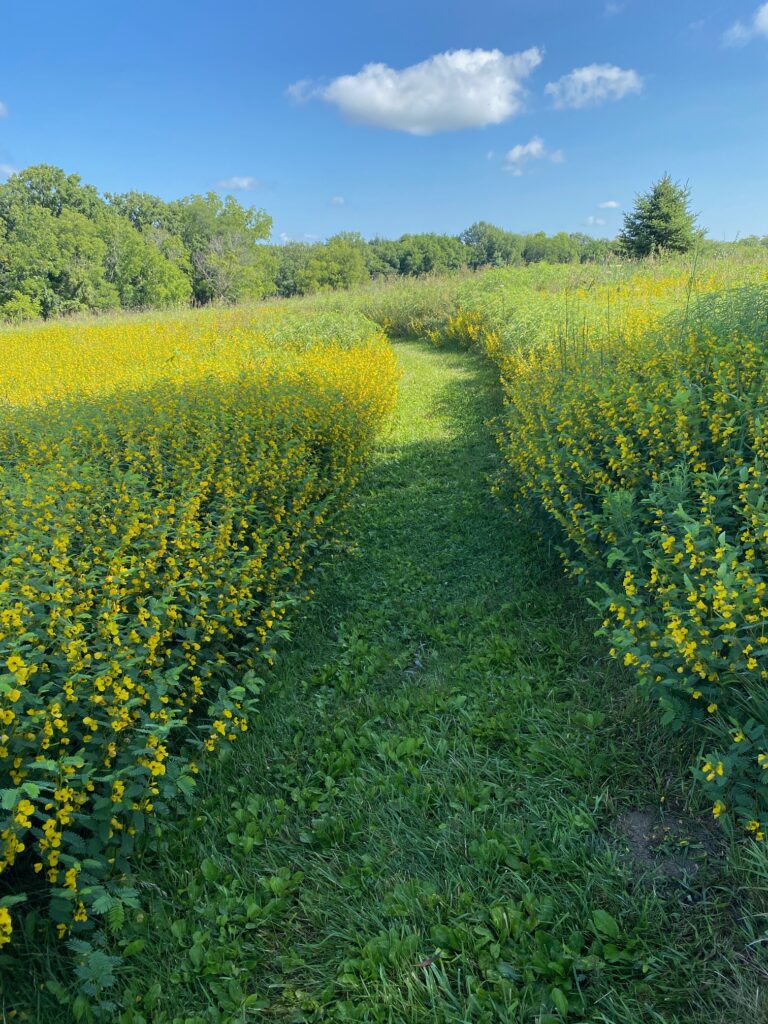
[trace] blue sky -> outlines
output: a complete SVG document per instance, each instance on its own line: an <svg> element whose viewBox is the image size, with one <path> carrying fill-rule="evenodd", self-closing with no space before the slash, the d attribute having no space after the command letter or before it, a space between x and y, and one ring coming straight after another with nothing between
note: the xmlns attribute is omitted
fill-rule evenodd
<svg viewBox="0 0 768 1024"><path fill-rule="evenodd" d="M404 0L341 0L333 3L160 0L127 4L44 0L36 4L0 1L0 173L40 162L55 163L105 191L144 190L167 198L219 189L267 210L274 219L274 238L312 239L348 229L394 237L407 231L457 231L482 218L513 230L580 231L613 236L636 192L666 171L692 185L693 203L713 238L768 232L768 5L749 0Z"/></svg>

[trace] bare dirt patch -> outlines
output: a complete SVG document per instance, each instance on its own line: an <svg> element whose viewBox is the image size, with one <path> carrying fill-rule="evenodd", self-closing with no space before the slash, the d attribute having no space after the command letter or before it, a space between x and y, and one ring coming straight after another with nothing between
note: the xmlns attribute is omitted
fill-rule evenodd
<svg viewBox="0 0 768 1024"><path fill-rule="evenodd" d="M722 852L722 841L699 820L672 813L663 816L655 810L627 810L614 821L613 830L636 869L640 872L654 874L670 880L681 881L695 877L706 863L719 858Z"/></svg>

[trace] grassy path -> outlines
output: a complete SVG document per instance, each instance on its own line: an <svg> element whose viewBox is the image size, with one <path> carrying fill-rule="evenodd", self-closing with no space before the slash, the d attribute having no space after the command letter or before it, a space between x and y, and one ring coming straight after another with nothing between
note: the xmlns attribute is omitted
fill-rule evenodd
<svg viewBox="0 0 768 1024"><path fill-rule="evenodd" d="M486 485L497 455L484 421L499 411L492 372L468 353L438 352L411 341L397 345L404 372L401 404L393 431L382 443L351 520L358 553L328 570L315 603L295 626L296 639L268 682L261 718L229 759L202 778L195 799L195 815L166 832L160 858L143 865L145 914L114 939L117 946L142 937L113 989L130 1022L360 1021L392 1024L561 1021L621 1024L745 1021L754 990L748 976L734 982L730 965L736 912L717 848L689 820L647 843L650 817L620 815L677 801L664 780L682 770L650 724L650 717L593 639L586 603L526 525L505 516Z"/></svg>

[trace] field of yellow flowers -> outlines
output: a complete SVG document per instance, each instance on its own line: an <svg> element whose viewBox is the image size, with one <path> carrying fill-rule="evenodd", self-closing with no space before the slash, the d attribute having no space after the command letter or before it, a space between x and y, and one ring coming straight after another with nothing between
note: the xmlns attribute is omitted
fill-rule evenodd
<svg viewBox="0 0 768 1024"><path fill-rule="evenodd" d="M343 526L338 518L383 418L393 406L397 377L393 353L379 328L361 315L260 310L206 311L173 316L28 326L2 335L11 355L0 368L0 947L12 939L14 905L46 892L60 936L87 923L90 914L119 913L134 897L121 881L136 842L194 785L198 756L232 742L247 729L257 703L260 667L271 661L275 639L286 634L290 607L311 594L308 575Z"/></svg>
<svg viewBox="0 0 768 1024"><path fill-rule="evenodd" d="M499 366L506 404L499 440L506 465L503 484L521 510L544 510L556 530L570 572L590 578L603 591L604 630L617 656L658 701L667 726L698 731L706 750L694 770L710 794L713 816L732 815L759 842L768 834L768 510L768 265L710 262L699 269L672 264L594 269L544 268L535 273L495 271L469 283L443 333L479 345Z"/></svg>

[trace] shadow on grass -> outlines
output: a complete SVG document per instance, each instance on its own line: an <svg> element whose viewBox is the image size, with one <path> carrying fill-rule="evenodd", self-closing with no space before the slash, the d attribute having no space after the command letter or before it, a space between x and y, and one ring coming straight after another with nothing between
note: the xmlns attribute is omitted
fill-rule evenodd
<svg viewBox="0 0 768 1024"><path fill-rule="evenodd" d="M244 1001L292 1022L351 1020L405 1024L519 1021L557 1012L564 997L577 1017L655 1024L711 1024L727 1001L715 992L730 972L732 917L711 894L712 874L665 886L635 876L606 832L620 808L658 804L660 772L681 773L682 759L658 738L651 712L625 691L625 680L593 636L594 619L532 524L505 513L487 486L500 458L488 423L502 411L494 370L473 354L404 341L397 345L405 370L400 411L363 480L347 520L354 551L340 554L320 573L314 602L292 622L294 639L267 678L261 715L227 760L205 769L190 814L164 826L163 835L137 866L146 910L111 947L139 937L147 945L123 967L118 1001L160 1024L180 1019L214 1023L249 1020ZM616 922L619 956L577 980L576 961L594 955L596 909ZM63 1020L45 1007L34 1020Z"/></svg>

